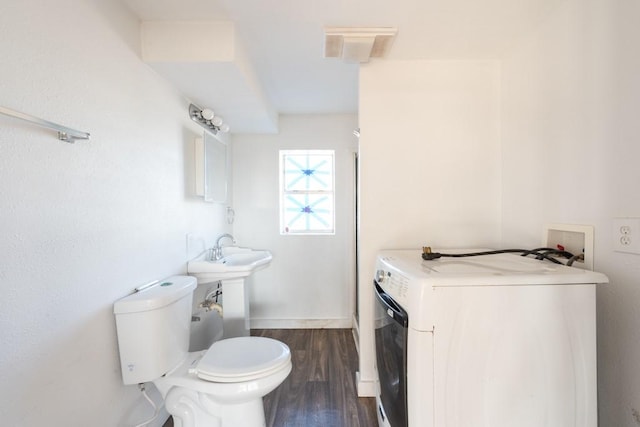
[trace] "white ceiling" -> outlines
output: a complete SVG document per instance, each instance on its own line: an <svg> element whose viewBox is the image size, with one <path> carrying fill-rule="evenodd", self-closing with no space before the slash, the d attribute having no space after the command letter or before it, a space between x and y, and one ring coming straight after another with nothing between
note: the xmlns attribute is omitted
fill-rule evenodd
<svg viewBox="0 0 640 427"><path fill-rule="evenodd" d="M217 67L213 64L162 64L155 69L170 80L193 102L220 112L231 126L233 133L277 131L277 124L270 126L263 118L271 111L288 114L313 113L357 113L358 73L359 65L323 58L324 26L354 27L396 27L399 31L386 59L401 60L440 59L498 59L520 39L528 34L542 18L564 0L277 0L121 0L143 21L232 21L258 85L228 76L228 67Z"/></svg>

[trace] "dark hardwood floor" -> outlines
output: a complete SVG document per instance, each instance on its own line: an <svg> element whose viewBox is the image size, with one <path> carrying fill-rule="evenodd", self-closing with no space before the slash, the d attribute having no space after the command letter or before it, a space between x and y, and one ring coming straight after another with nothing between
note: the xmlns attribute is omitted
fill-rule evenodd
<svg viewBox="0 0 640 427"><path fill-rule="evenodd" d="M287 344L291 349L293 367L292 372L282 385L264 398L265 414L268 427L373 427L377 425L375 402L374 398L357 398L355 375L357 368L357 355L351 330L320 329L292 330L252 330L252 335L265 336L277 339Z"/></svg>
<svg viewBox="0 0 640 427"><path fill-rule="evenodd" d="M357 355L351 330L343 329L294 329L270 330L252 330L252 335L275 338L287 344L291 349L293 368L291 374L277 389L264 397L266 427L377 427L375 400L371 398L358 398L356 393L355 374L357 367ZM173 424L170 418L164 427L171 427Z"/></svg>

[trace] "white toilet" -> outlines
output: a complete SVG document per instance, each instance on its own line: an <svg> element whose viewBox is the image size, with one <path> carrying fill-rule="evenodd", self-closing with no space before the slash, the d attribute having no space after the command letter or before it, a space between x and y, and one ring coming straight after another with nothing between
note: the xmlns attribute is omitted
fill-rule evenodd
<svg viewBox="0 0 640 427"><path fill-rule="evenodd" d="M114 305L123 382L129 384L153 382L164 397L167 410L173 417L175 427L264 427L265 421L262 397L273 390L285 380L292 368L290 350L284 343L273 339L260 337L243 337L224 339L213 344L208 350L192 353L188 353L193 292L196 286L196 279L188 276L175 276L117 301Z"/></svg>

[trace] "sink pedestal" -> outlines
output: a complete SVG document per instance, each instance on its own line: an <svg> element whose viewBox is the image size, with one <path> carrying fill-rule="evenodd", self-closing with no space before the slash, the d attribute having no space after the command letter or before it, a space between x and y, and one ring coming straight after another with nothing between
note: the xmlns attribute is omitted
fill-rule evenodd
<svg viewBox="0 0 640 427"><path fill-rule="evenodd" d="M250 323L248 291L249 279L256 271L266 268L272 260L272 256L269 251L235 247L223 247L221 258L212 260L208 258L209 251L205 251L187 264L187 272L196 277L200 285L221 281L222 285L223 331L223 338L250 336Z"/></svg>
<svg viewBox="0 0 640 427"><path fill-rule="evenodd" d="M238 337L250 335L250 323L249 302L247 294L248 290L248 285L245 278L230 279L222 280L222 297L224 338Z"/></svg>

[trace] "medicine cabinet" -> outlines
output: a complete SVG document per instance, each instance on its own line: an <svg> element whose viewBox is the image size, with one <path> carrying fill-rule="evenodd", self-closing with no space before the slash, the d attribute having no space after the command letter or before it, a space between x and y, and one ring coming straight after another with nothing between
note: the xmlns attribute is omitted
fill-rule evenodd
<svg viewBox="0 0 640 427"><path fill-rule="evenodd" d="M227 203L228 174L227 155L227 144L221 139L209 132L205 131L202 138L198 137L195 141L195 183L196 187L195 191L196 195L203 197L204 201L216 203Z"/></svg>

